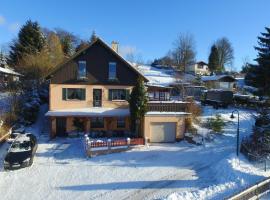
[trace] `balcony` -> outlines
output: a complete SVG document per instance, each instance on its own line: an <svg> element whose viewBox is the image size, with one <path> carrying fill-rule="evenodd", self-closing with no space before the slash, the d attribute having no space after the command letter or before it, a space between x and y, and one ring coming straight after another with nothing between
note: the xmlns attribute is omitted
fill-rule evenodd
<svg viewBox="0 0 270 200"><path fill-rule="evenodd" d="M176 101L149 101L148 104L148 111L166 112L187 112L187 105L189 104L188 102Z"/></svg>

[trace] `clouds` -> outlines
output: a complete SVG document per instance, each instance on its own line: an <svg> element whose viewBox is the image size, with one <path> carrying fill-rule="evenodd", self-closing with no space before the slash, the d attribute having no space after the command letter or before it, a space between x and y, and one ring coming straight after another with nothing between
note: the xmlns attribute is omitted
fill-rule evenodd
<svg viewBox="0 0 270 200"><path fill-rule="evenodd" d="M20 26L21 25L17 22L13 23L12 23L8 25L8 30L11 32L17 32L19 30Z"/></svg>
<svg viewBox="0 0 270 200"><path fill-rule="evenodd" d="M0 15L0 26L5 24L6 21L4 17Z"/></svg>
<svg viewBox="0 0 270 200"><path fill-rule="evenodd" d="M2 15L0 15L0 27L2 27L12 33L16 33L19 29L20 28L20 24L17 22L11 22L7 21L5 17Z"/></svg>

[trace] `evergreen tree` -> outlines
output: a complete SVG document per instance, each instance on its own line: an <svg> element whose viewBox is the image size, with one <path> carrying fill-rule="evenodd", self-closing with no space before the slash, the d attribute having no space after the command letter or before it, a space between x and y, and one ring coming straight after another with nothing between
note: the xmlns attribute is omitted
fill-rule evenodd
<svg viewBox="0 0 270 200"><path fill-rule="evenodd" d="M132 90L129 101L130 112L131 124L131 131L134 132L140 127L141 127L141 121L143 117L147 111L147 102L148 100L146 94L146 87L145 89L143 78L140 77L137 81L137 82L135 86ZM137 135L138 137L138 133L136 133Z"/></svg>
<svg viewBox="0 0 270 200"><path fill-rule="evenodd" d="M9 64L13 65L17 65L24 54L35 54L41 51L45 44L45 39L43 35L40 27L38 23L39 22L34 22L30 20L28 20L24 26L20 29L18 36L18 40L14 41L12 45L10 46L9 59Z"/></svg>
<svg viewBox="0 0 270 200"><path fill-rule="evenodd" d="M1 67L5 68L7 65L7 61L6 57L2 51L0 51L0 67Z"/></svg>
<svg viewBox="0 0 270 200"><path fill-rule="evenodd" d="M217 47L214 45L212 45L210 54L208 60L208 64L209 70L212 72L216 72L214 71L220 70L219 65L219 57Z"/></svg>
<svg viewBox="0 0 270 200"><path fill-rule="evenodd" d="M75 51L77 52L87 47L89 44L88 42L82 40L80 44L76 47Z"/></svg>
<svg viewBox="0 0 270 200"><path fill-rule="evenodd" d="M257 58L254 60L258 63L255 65L250 65L248 72L245 78L247 84L251 85L260 89L261 93L265 95L270 95L270 43L270 28L266 27L266 32L260 34L262 35L258 37L258 46L254 48L256 49L258 53Z"/></svg>
<svg viewBox="0 0 270 200"><path fill-rule="evenodd" d="M90 43L96 40L97 38L96 33L97 32L93 31L91 36L90 39Z"/></svg>

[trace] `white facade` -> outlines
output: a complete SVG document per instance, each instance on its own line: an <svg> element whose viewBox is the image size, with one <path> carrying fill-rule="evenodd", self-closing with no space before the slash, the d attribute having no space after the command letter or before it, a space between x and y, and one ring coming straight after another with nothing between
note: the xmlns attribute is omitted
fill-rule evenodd
<svg viewBox="0 0 270 200"><path fill-rule="evenodd" d="M189 73L193 73L197 75L209 75L210 73L209 68L208 70L208 65L206 63L202 62L198 62L194 64L186 67L185 70L185 72Z"/></svg>

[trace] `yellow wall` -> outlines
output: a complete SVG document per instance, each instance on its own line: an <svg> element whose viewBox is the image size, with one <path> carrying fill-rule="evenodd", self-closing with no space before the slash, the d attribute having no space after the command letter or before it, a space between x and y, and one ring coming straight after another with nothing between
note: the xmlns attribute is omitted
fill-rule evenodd
<svg viewBox="0 0 270 200"><path fill-rule="evenodd" d="M175 122L176 124L176 139L181 139L184 137L185 127L185 116L169 116L163 115L165 116L158 115L155 115L151 116L145 116L144 119L144 138L149 139L150 143L151 133L151 123L154 122Z"/></svg>
<svg viewBox="0 0 270 200"><path fill-rule="evenodd" d="M86 108L93 107L93 89L102 89L102 107L118 108L128 108L128 102L126 101L121 100L117 101L118 100L109 101L108 99L108 95L109 89L129 89L131 93L132 86L112 86L90 85L82 85L54 84L50 84L50 110L72 109L81 108ZM82 101L76 100L62 100L62 88L85 88L86 90L86 100Z"/></svg>

